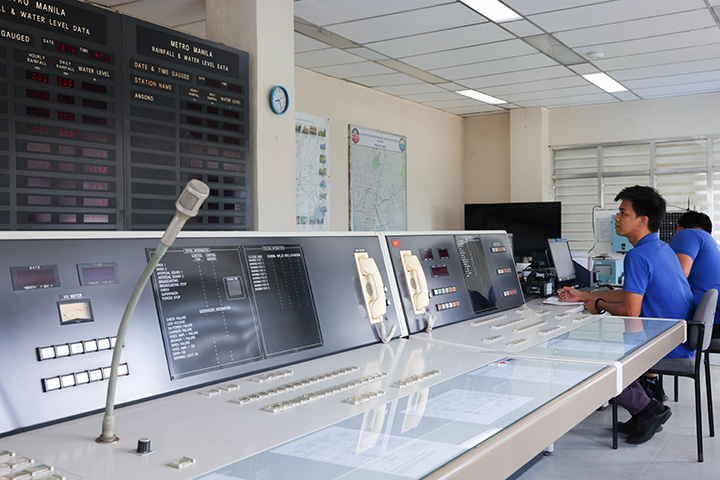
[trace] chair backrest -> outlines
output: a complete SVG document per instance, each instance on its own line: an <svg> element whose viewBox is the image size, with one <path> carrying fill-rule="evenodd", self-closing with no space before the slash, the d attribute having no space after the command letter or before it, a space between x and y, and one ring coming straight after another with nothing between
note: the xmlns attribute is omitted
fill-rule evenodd
<svg viewBox="0 0 720 480"><path fill-rule="evenodd" d="M706 292L697 306L693 316L693 322L701 323L705 326L703 338L699 340L698 335L688 335L691 347L697 350L705 351L709 347L712 335L712 331L718 296L718 291L715 289L711 289Z"/></svg>

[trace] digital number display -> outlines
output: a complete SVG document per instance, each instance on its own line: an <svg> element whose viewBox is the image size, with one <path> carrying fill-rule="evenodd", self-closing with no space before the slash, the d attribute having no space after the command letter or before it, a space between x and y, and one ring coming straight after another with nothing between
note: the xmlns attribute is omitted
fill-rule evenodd
<svg viewBox="0 0 720 480"><path fill-rule="evenodd" d="M30 106L26 107L26 114L31 116L46 117L46 118L50 116L50 112L49 109L40 108L34 107L28 107Z"/></svg>
<svg viewBox="0 0 720 480"><path fill-rule="evenodd" d="M83 189L86 190L93 190L108 191L109 187L107 182L84 181L83 184Z"/></svg>
<svg viewBox="0 0 720 480"><path fill-rule="evenodd" d="M111 61L111 57L109 54L101 52L95 51L90 51L90 57L91 59L105 62L109 62Z"/></svg>
<svg viewBox="0 0 720 480"><path fill-rule="evenodd" d="M441 266L432 266L431 269L432 277L447 276L449 275L448 267L443 265Z"/></svg>
<svg viewBox="0 0 720 480"><path fill-rule="evenodd" d="M28 80L37 81L43 83L48 83L49 81L49 76L46 74L41 73L33 71L26 71L25 74L25 78Z"/></svg>
<svg viewBox="0 0 720 480"><path fill-rule="evenodd" d="M66 129L58 129L58 136L68 138L74 138L75 135L74 130Z"/></svg>
<svg viewBox="0 0 720 480"><path fill-rule="evenodd" d="M440 259L449 258L449 253L447 248L439 248L438 251L439 257Z"/></svg>
<svg viewBox="0 0 720 480"><path fill-rule="evenodd" d="M75 119L75 114L70 112L59 111L58 110L57 115L58 120L70 121L74 121Z"/></svg>
<svg viewBox="0 0 720 480"><path fill-rule="evenodd" d="M108 207L109 203L108 199L104 198L97 198L85 197L87 198L83 198L83 206L94 207Z"/></svg>
<svg viewBox="0 0 720 480"><path fill-rule="evenodd" d="M37 170L49 170L51 169L51 165L49 161L32 160L28 160L27 163L27 167L28 169Z"/></svg>
<svg viewBox="0 0 720 480"><path fill-rule="evenodd" d="M73 54L77 54L77 47L60 42L55 42L55 50L61 52Z"/></svg>
<svg viewBox="0 0 720 480"><path fill-rule="evenodd" d="M87 148L83 148L82 150L82 154L84 157L97 158L108 158L108 152L107 150Z"/></svg>
<svg viewBox="0 0 720 480"><path fill-rule="evenodd" d="M50 98L49 92L33 89L26 89L26 97L31 98L43 100L49 100L49 96Z"/></svg>
<svg viewBox="0 0 720 480"><path fill-rule="evenodd" d="M422 248L421 250L420 248L420 253L422 260L433 260L434 258L433 252L431 248Z"/></svg>
<svg viewBox="0 0 720 480"><path fill-rule="evenodd" d="M107 93L107 86L103 85L96 84L83 81L82 84L82 89L85 90L104 94Z"/></svg>
<svg viewBox="0 0 720 480"><path fill-rule="evenodd" d="M62 86L69 87L73 87L74 85L74 80L63 77L58 77L57 80L57 85Z"/></svg>
<svg viewBox="0 0 720 480"><path fill-rule="evenodd" d="M80 284L84 286L89 285L99 285L114 284L118 283L117 267L116 263L103 263L99 264L78 264L77 266L80 279Z"/></svg>
<svg viewBox="0 0 720 480"><path fill-rule="evenodd" d="M70 104L74 104L75 100L74 96L66 95L62 94L58 94L57 97L57 101L61 103Z"/></svg>
<svg viewBox="0 0 720 480"><path fill-rule="evenodd" d="M109 216L107 215L94 215L86 214L84 215L83 216L83 222L86 223L108 223L109 221Z"/></svg>
<svg viewBox="0 0 720 480"><path fill-rule="evenodd" d="M50 131L49 127L44 127L46 126L28 124L26 127L26 132L29 133L37 135L49 135Z"/></svg>
<svg viewBox="0 0 720 480"><path fill-rule="evenodd" d="M109 172L109 168L107 166L95 165L83 165L83 173L98 174L107 175L111 172Z"/></svg>
<svg viewBox="0 0 720 480"><path fill-rule="evenodd" d="M75 164L71 163L61 162L58 165L58 167L59 171L66 172L75 172L76 168Z"/></svg>
<svg viewBox="0 0 720 480"><path fill-rule="evenodd" d="M32 266L10 267L11 274L14 290L30 290L42 288L52 288L60 286L57 265L38 265Z"/></svg>

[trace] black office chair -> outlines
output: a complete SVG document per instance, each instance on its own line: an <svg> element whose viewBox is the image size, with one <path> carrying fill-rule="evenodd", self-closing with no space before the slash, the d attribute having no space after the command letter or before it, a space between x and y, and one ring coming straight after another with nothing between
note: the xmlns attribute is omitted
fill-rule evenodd
<svg viewBox="0 0 720 480"><path fill-rule="evenodd" d="M696 308L692 321L688 321L688 340L691 347L697 351L692 358L663 358L648 371L662 375L670 375L675 377L676 393L677 400L677 377L682 376L694 379L695 395L696 423L698 462L703 462L701 395L700 381L702 366L702 357L707 351L710 346L714 319L718 296L718 290L712 289L707 291ZM709 373L709 365L706 354L705 368L706 372L706 392L707 398L710 436L714 438L714 420L712 406L711 379Z"/></svg>
<svg viewBox="0 0 720 480"><path fill-rule="evenodd" d="M711 380L712 382L710 371L710 353L720 354L720 338L711 338L709 347L705 350L705 372L708 396L707 400L709 412L709 419L711 436L714 436L714 421L711 391Z"/></svg>

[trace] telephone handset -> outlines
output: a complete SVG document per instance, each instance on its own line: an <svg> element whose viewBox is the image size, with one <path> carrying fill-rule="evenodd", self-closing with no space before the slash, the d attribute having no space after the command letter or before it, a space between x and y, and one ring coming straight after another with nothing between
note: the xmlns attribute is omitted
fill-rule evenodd
<svg viewBox="0 0 720 480"><path fill-rule="evenodd" d="M387 343L392 337L396 329L396 325L393 325L389 334L386 333L386 328L384 322L386 318L387 304L384 285L378 268L374 259L370 258L366 252L356 252L354 255L359 275L361 282L364 304L368 314L370 324L377 325L380 331L380 337L383 343Z"/></svg>
<svg viewBox="0 0 720 480"><path fill-rule="evenodd" d="M425 313L427 318L427 323L426 332L430 333L437 317L429 310L429 295L427 281L419 259L408 250L400 250L400 257L402 261L406 282L411 296L411 300L415 314L418 315Z"/></svg>
<svg viewBox="0 0 720 480"><path fill-rule="evenodd" d="M420 314L424 313L425 309L429 304L429 298L426 278L420 262L417 256L411 254L410 250L401 250L400 255L404 269L405 276L415 314Z"/></svg>

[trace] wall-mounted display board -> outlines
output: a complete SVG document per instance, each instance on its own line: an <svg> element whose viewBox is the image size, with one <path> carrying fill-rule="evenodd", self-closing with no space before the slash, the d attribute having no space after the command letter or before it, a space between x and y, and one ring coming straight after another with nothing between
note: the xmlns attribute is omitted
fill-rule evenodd
<svg viewBox="0 0 720 480"><path fill-rule="evenodd" d="M54 0L43 2L0 2L0 229L12 230L65 229L162 229L175 212L174 203L184 184L195 177L210 185L211 195L188 229L250 230L250 163L248 129L248 54L79 2Z"/></svg>

